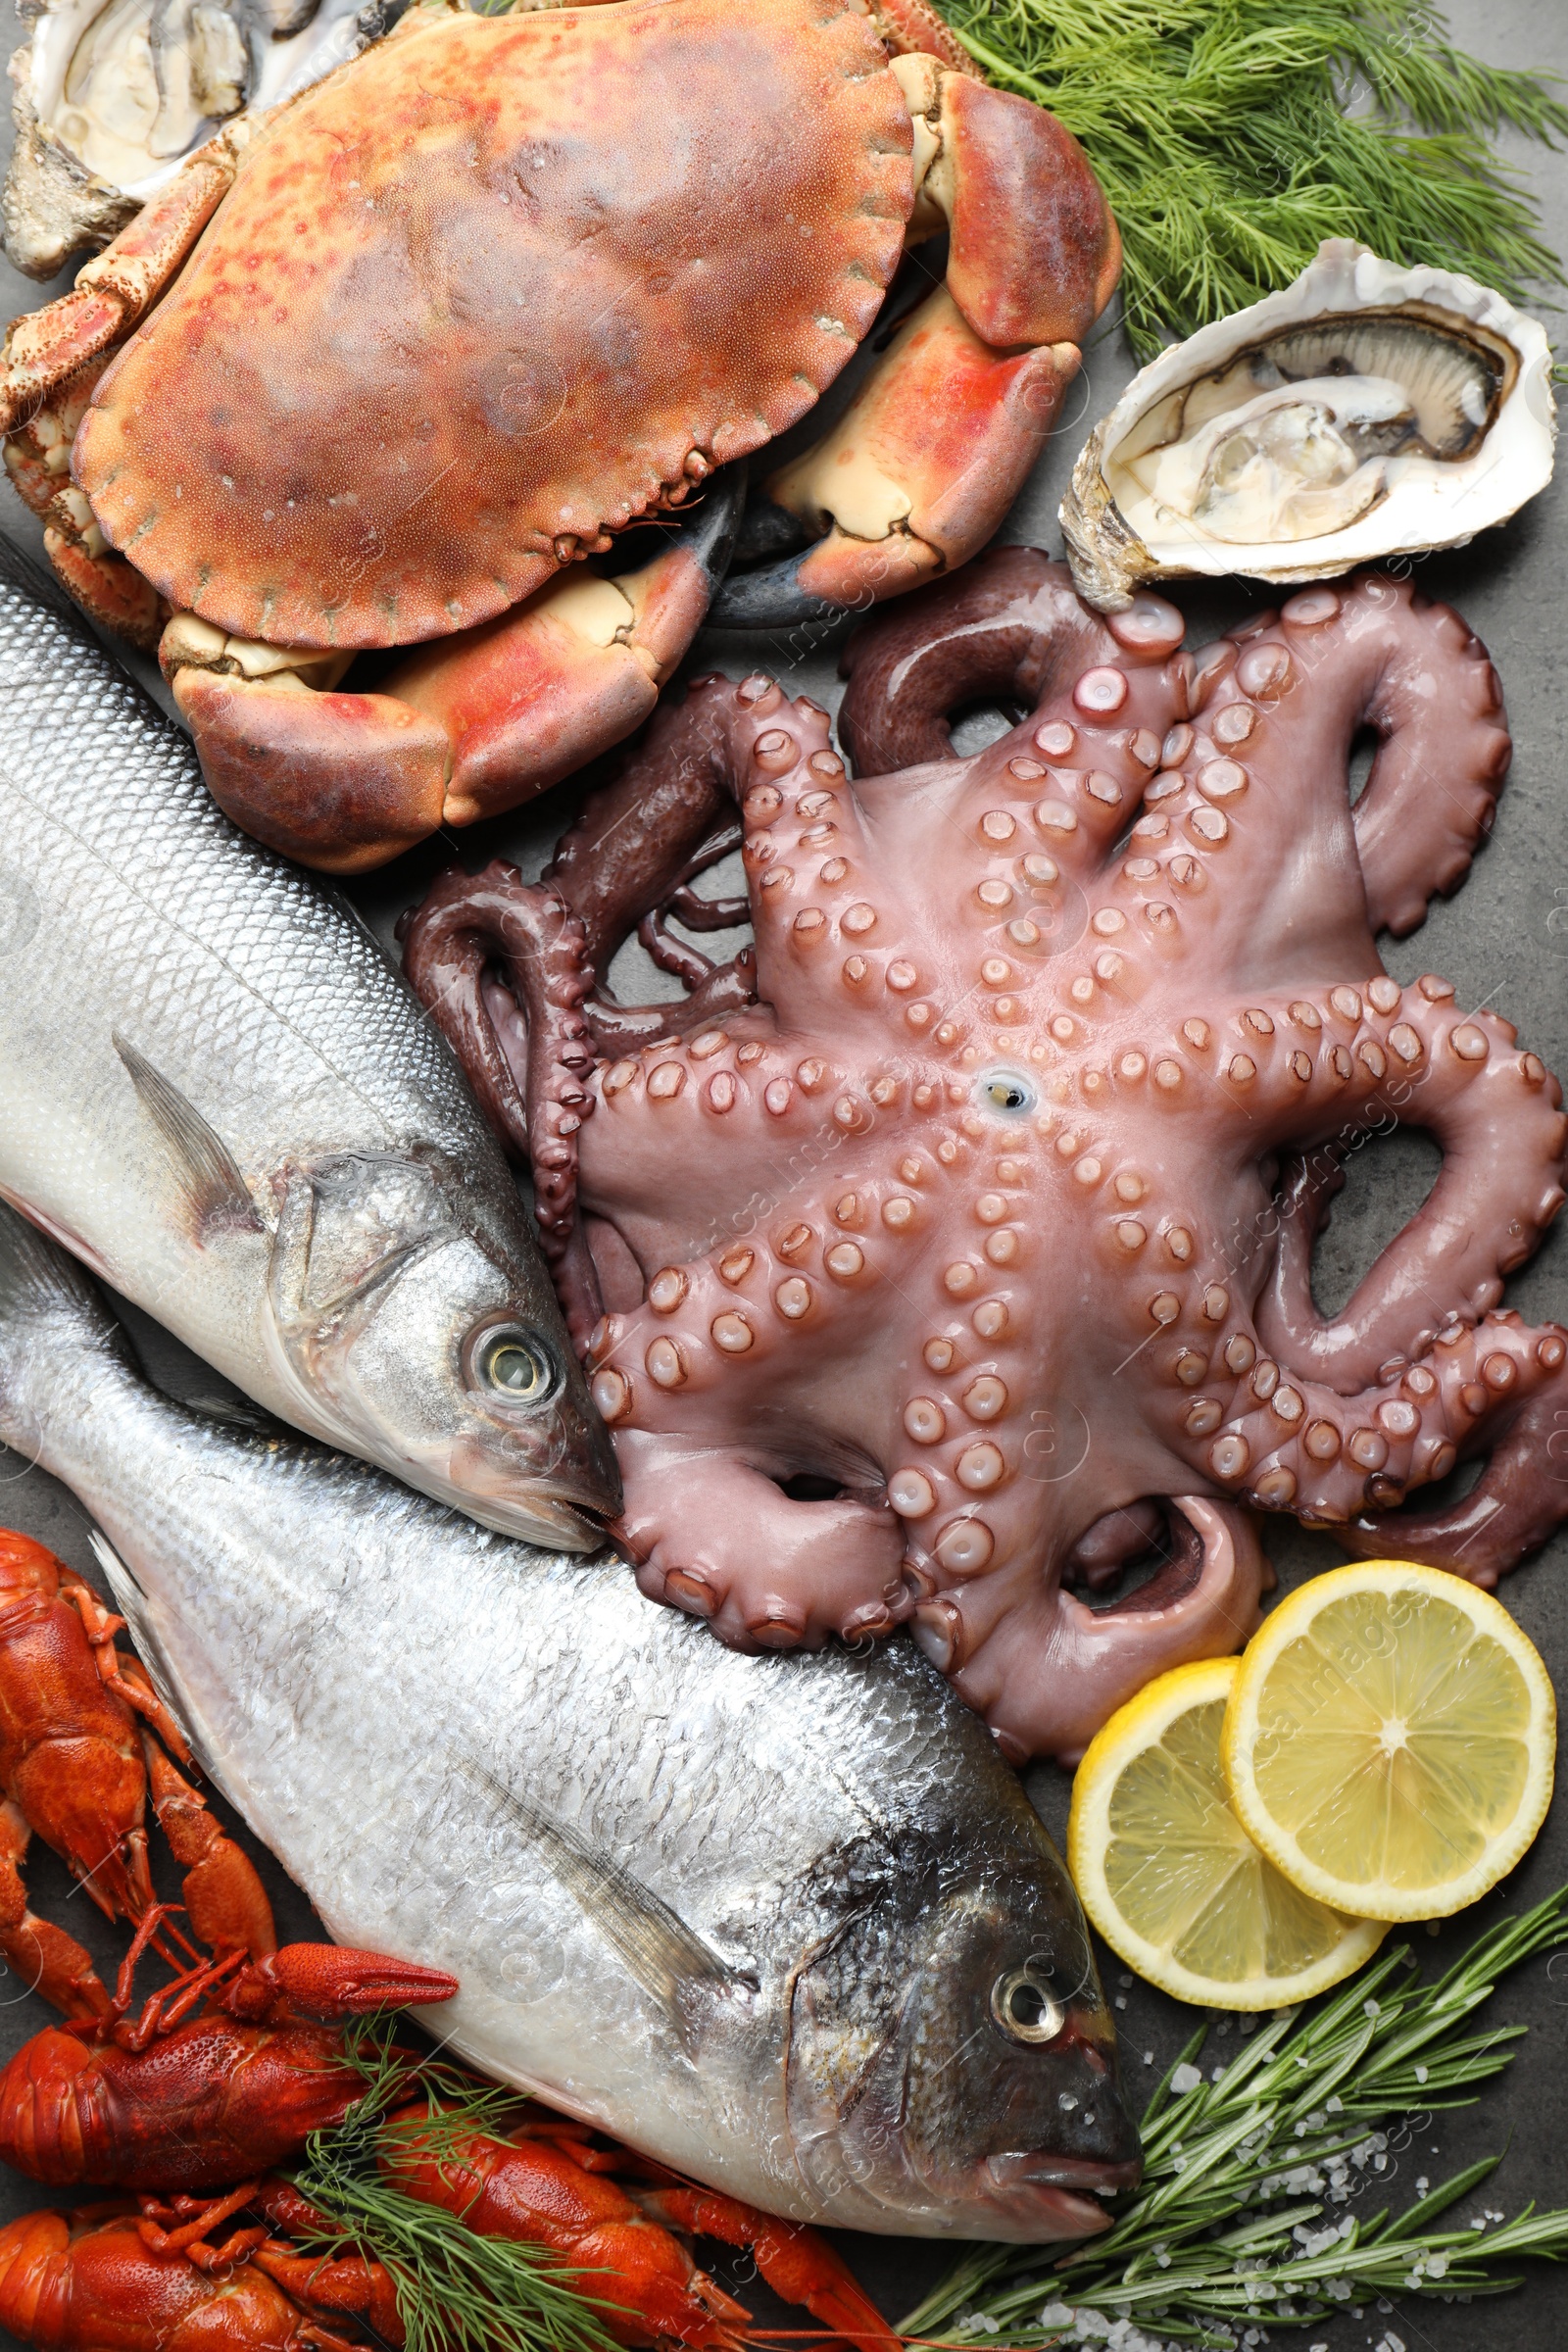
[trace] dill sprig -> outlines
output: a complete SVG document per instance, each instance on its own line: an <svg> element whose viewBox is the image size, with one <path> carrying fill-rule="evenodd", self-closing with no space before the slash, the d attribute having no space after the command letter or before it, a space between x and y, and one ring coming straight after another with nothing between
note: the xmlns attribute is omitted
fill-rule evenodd
<svg viewBox="0 0 1568 2352"><path fill-rule="evenodd" d="M458 2216L415 2198L382 2175L379 2164L390 2111L425 2094L427 2115L417 2121L421 2156L453 2155L469 2132L501 2132L526 2102L437 2061L419 2062L396 2045L396 2021L374 2017L344 2035L344 2054L366 2079L367 2091L337 2127L312 2134L292 2182L334 2226L309 2242L330 2251L351 2250L382 2263L392 2276L408 2352L614 2352L613 2340L591 2295L592 2273L571 2269L551 2249L475 2233Z"/></svg>
<svg viewBox="0 0 1568 2352"><path fill-rule="evenodd" d="M1388 2124L1401 2114L1474 2104L1471 2089L1510 2066L1522 2026L1468 2031L1468 2022L1508 1969L1568 1940L1568 1886L1518 1919L1498 1922L1440 1980L1423 1985L1407 1944L1390 1948L1313 2011L1281 2011L1228 2064L1204 2080L1196 2063L1209 2029L1201 2025L1153 2092L1144 2117L1145 2181L1119 2208L1110 2230L1052 2263L1012 2245L976 2246L901 2325L901 2333L965 2343L1039 2346L1079 2341L1078 2313L1129 2315L1170 2341L1229 2347L1249 2325L1315 2325L1340 2305L1392 2294L1494 2294L1521 2283L1495 2266L1521 2256L1568 2256L1568 2210L1524 2213L1494 2229L1433 2227L1440 2215L1480 2185L1500 2159L1482 2160L1435 2188L1403 2215L1335 2213L1385 2168Z"/></svg>
<svg viewBox="0 0 1568 2352"><path fill-rule="evenodd" d="M992 81L1045 104L1078 136L1104 187L1125 240L1123 294L1127 332L1139 357L1291 281L1310 261L1324 236L1354 236L1388 259L1456 269L1524 303L1533 286L1567 283L1516 174L1496 158L1491 135L1509 127L1551 145L1568 132L1568 111L1551 76L1494 69L1452 46L1428 0L936 0L955 32Z"/></svg>

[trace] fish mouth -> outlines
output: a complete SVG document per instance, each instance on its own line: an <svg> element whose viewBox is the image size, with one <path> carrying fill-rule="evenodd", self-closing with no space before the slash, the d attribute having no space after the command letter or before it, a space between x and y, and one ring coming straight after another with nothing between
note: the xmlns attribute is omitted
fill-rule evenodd
<svg viewBox="0 0 1568 2352"><path fill-rule="evenodd" d="M611 1511L607 1503L592 1497L564 1494L556 1488L515 1480L509 1482L505 1495L479 1494L470 1489L455 1491L453 1498L466 1515L495 1531L547 1549L585 1554L605 1550Z"/></svg>
<svg viewBox="0 0 1568 2352"><path fill-rule="evenodd" d="M1005 2154L986 2159L979 2169L982 2184L1014 2225L1027 2219L1034 2225L1030 2232L1043 2240L1079 2238L1109 2227L1111 2218L1095 2198L1136 2186L1142 2177L1142 2160L1136 2157L1118 2161L1075 2158L1042 2150Z"/></svg>

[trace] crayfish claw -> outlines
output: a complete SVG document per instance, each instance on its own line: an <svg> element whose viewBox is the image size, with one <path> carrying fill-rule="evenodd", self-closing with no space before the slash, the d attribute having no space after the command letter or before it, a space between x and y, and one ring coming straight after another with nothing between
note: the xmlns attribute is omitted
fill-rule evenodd
<svg viewBox="0 0 1568 2352"><path fill-rule="evenodd" d="M315 1943L295 1943L284 1946L241 1972L223 2005L239 2015L259 2014L251 2005L260 1999L263 2009L281 2000L289 2011L311 2019L327 2020L390 2009L443 2002L457 1995L460 1982L448 1973L365 1950Z"/></svg>
<svg viewBox="0 0 1568 2352"><path fill-rule="evenodd" d="M276 1933L270 1901L254 1867L238 1845L221 1831L203 1798L145 1732L143 1745L153 1809L172 1854L185 1873L181 1892L195 1936L215 1953L244 1952L256 1962L276 1951Z"/></svg>
<svg viewBox="0 0 1568 2352"><path fill-rule="evenodd" d="M90 2024L110 2011L110 1997L85 1949L64 1930L30 1912L20 1868L30 1838L30 1830L19 1807L9 1799L0 1801L0 1957L23 1985L43 1994L69 2021Z"/></svg>

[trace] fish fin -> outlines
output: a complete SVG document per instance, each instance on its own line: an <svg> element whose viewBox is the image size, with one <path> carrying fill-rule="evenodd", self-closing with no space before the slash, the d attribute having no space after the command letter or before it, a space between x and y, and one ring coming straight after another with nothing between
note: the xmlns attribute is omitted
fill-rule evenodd
<svg viewBox="0 0 1568 2352"><path fill-rule="evenodd" d="M133 1572L99 1528L89 1529L89 1545L119 1613L123 1617L140 1661L158 1696L183 1735L206 1778L229 1797L201 1743L186 1728L176 1690L149 1614L149 1597Z"/></svg>
<svg viewBox="0 0 1568 2352"><path fill-rule="evenodd" d="M184 1096L117 1029L111 1039L142 1105L154 1122L178 1168L180 1184L192 1221L192 1238L201 1244L210 1221L263 1231L262 1222L239 1168L220 1138Z"/></svg>
<svg viewBox="0 0 1568 2352"><path fill-rule="evenodd" d="M80 1266L19 1206L0 1195L0 1441L47 1469L56 1466L48 1438L57 1412L74 1416L62 1399L74 1392L60 1376L65 1369L90 1363L98 1380L110 1366L140 1379L130 1342Z"/></svg>
<svg viewBox="0 0 1568 2352"><path fill-rule="evenodd" d="M110 1590L117 1607L125 1620L133 1641L140 1650L146 1632L145 1608L146 1595L131 1570L115 1549L101 1530L93 1526L89 1531L89 1546Z"/></svg>
<svg viewBox="0 0 1568 2352"><path fill-rule="evenodd" d="M45 1221L0 1191L0 1325L24 1325L41 1317L68 1314L80 1325L83 1337L107 1343L116 1354L131 1359L129 1341L111 1315L95 1287Z"/></svg>
<svg viewBox="0 0 1568 2352"><path fill-rule="evenodd" d="M696 2025L688 1995L701 1985L725 1988L742 1982L740 1974L666 1903L620 1864L608 1857L579 1832L514 1792L477 1764L466 1763L459 1768L524 1829L550 1870L619 1955L638 1984L662 2004L688 2051L694 2046Z"/></svg>
<svg viewBox="0 0 1568 2352"><path fill-rule="evenodd" d="M102 1282L113 1288L120 1288L113 1271L85 1240L64 1224L25 1202L6 1186L0 1184L0 1201L7 1203L25 1222L83 1264Z"/></svg>
<svg viewBox="0 0 1568 2352"><path fill-rule="evenodd" d="M209 1421L252 1435L298 1440L299 1433L248 1397L202 1395L186 1397L183 1401L187 1410Z"/></svg>

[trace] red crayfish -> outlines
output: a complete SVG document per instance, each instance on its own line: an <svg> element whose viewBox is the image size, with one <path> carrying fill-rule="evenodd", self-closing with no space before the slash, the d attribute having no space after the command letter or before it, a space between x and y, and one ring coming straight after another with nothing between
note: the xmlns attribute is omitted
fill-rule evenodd
<svg viewBox="0 0 1568 2352"><path fill-rule="evenodd" d="M122 1622L42 1546L0 1530L0 1950L65 2013L0 2069L0 2157L36 2180L142 2193L67 2212L35 2212L0 2230L0 2327L52 2352L357 2352L367 2339L395 2350L405 2341L394 2279L376 2261L330 2247L335 2224L270 2169L300 2154L310 2133L338 2124L367 2088L341 2022L369 2012L450 1999L457 1981L412 1963L323 1944L277 1945L270 1903L253 1866L169 1757L190 1751L139 1666L115 1647ZM751 2322L748 2312L695 2265L681 2238L704 2234L752 2251L762 2278L860 2352L893 2352L898 2342L840 2260L817 2234L698 2186L528 2101L504 2136L438 2114L429 2097L392 2116L382 2136L381 2171L411 2197L444 2208L476 2232L546 2246L584 2276L580 2288L616 2343L737 2352ZM80 1944L28 1910L19 1868L33 1830L61 1854L103 1910L137 1924L112 1998ZM178 1907L153 1900L144 1819L147 1798L183 1875L183 1910L206 1954L172 1925ZM132 2015L133 1973L150 1947L177 1972Z"/></svg>
<svg viewBox="0 0 1568 2352"><path fill-rule="evenodd" d="M114 1639L124 1623L46 1548L24 1536L0 1529L0 1957L68 2017L84 2021L106 2013L110 1999L85 1951L72 1936L29 1911L20 1869L34 1832L55 1848L105 1916L140 1920L153 1904L144 1820L150 1782L154 1810L176 1861L184 1867L184 1903L196 1934L211 1949L242 1949L258 1959L272 1948L270 1908L253 1867L213 1819L200 1796L170 1761L167 1748L188 1764L189 1747L137 1663L121 1655Z"/></svg>

